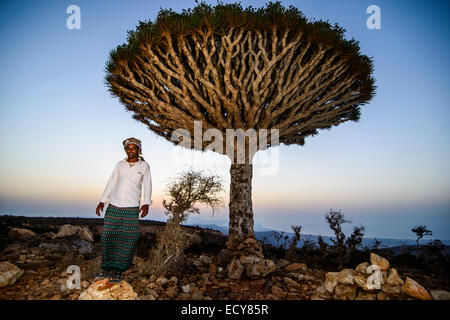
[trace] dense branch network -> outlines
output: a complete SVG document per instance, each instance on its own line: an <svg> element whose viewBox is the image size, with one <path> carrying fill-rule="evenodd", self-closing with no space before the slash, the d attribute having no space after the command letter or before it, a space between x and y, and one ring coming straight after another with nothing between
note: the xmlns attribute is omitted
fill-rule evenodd
<svg viewBox="0 0 450 320"><path fill-rule="evenodd" d="M183 128L194 134L194 120L201 120L203 129L216 128L225 133L225 129L279 129L279 143L303 145L306 136L317 134L317 129L327 129L346 121L359 119L359 106L371 98L360 88L363 84L359 72L340 51L329 45L314 43L300 31L278 30L275 25L271 30L248 30L230 27L225 33L219 35L207 30L181 36L175 36L168 33L163 34L161 41L155 44L141 43L140 53L131 60L119 62L119 66L109 78L110 84L127 109L134 112L134 118L144 123L157 134L169 140L174 129ZM206 147L210 142L204 140L202 148ZM270 130L267 144L270 145Z"/></svg>

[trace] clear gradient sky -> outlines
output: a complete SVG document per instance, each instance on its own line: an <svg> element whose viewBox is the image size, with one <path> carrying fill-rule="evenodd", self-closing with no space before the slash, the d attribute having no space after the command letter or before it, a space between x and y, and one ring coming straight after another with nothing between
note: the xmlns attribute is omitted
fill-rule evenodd
<svg viewBox="0 0 450 320"><path fill-rule="evenodd" d="M359 40L362 53L374 58L377 92L371 102L361 107L362 116L359 122L347 122L306 140L305 146L279 146L279 172L274 175L262 175L255 165L252 188L253 209L257 225L290 232L290 225L303 225L302 233L331 235L324 216L332 208L340 211L353 222L344 226L344 232L350 232L354 225L365 225L367 237L388 238L413 238L412 227L423 223L433 231L433 238L450 239L450 220L449 76L449 30L448 17L450 6L448 1L354 0L337 1L311 0L285 0L281 4L297 6L309 18L329 20L333 25L336 21L347 30L346 37ZM2 1L0 5L0 36L2 49L0 53L0 214L95 217L95 208L116 162L126 157L120 141L132 136L142 139L144 156L152 168L153 200L148 219L164 220L162 201L167 180L190 166L210 170L220 175L225 182L224 207L212 218L210 209L204 209L199 217L203 222L226 224L229 193L229 159L219 155L202 155L198 150L190 153L216 160L205 165L205 161L191 162L174 157L175 146L147 129L144 125L134 120L116 98L111 98L103 82L105 64L110 50L126 41L127 30L134 30L139 20L154 19L161 7L178 11L195 5L194 0L116 1ZM81 30L66 29L66 8L74 3L81 8ZM377 4L381 10L381 30L369 30L366 26L367 6ZM264 1L241 1L243 6L261 7Z"/></svg>

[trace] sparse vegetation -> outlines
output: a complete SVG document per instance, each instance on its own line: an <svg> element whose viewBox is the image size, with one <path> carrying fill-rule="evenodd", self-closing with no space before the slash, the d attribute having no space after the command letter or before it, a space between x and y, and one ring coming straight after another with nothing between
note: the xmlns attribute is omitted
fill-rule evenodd
<svg viewBox="0 0 450 320"><path fill-rule="evenodd" d="M165 212L168 218L165 228L157 234L157 241L156 248L151 251L149 262L143 273L146 274L154 274L158 276L165 275L170 271L176 273L183 264L184 251L192 244L202 242L197 230L189 232L180 224L186 221L189 215L193 213L198 213L201 211L194 205L199 204L205 204L212 208L213 212L222 205L222 200L218 197L219 192L223 190L222 181L217 175L210 175L195 171L191 169L183 173L176 179L169 183L166 193L170 196L171 200L164 199L162 203L166 210Z"/></svg>

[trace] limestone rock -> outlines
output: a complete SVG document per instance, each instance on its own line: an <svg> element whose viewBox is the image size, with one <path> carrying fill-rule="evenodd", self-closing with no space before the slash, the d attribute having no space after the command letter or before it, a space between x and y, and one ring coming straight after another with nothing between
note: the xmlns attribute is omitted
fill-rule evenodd
<svg viewBox="0 0 450 320"><path fill-rule="evenodd" d="M167 296L171 297L169 298L174 298L178 295L179 291L177 286L173 286L169 287L166 291Z"/></svg>
<svg viewBox="0 0 450 320"><path fill-rule="evenodd" d="M285 284L289 287L297 287L298 285L299 284L295 281L287 277L284 277L283 280Z"/></svg>
<svg viewBox="0 0 450 320"><path fill-rule="evenodd" d="M229 278L237 280L240 279L244 270L244 266L242 264L239 260L240 259L233 259L231 263L228 265L227 270L228 276Z"/></svg>
<svg viewBox="0 0 450 320"><path fill-rule="evenodd" d="M165 287L167 285L168 281L168 279L163 276L160 276L156 281L156 283L160 285L161 287Z"/></svg>
<svg viewBox="0 0 450 320"><path fill-rule="evenodd" d="M333 294L331 293L322 285L322 286L316 288L316 292L315 293L311 298L311 300L330 300L333 298Z"/></svg>
<svg viewBox="0 0 450 320"><path fill-rule="evenodd" d="M374 253L371 253L370 256L370 261L372 265L375 265L379 267L381 271L387 271L389 268L389 261L386 259Z"/></svg>
<svg viewBox="0 0 450 320"><path fill-rule="evenodd" d="M82 292L78 298L78 300L138 300L138 295L134 291L131 285L124 280L117 283L111 283L108 278L106 278L95 282L89 286L86 290Z"/></svg>
<svg viewBox="0 0 450 320"><path fill-rule="evenodd" d="M395 297L401 297L402 295L402 286L398 285L394 286L395 285L384 284L382 287L382 291L386 293L390 296Z"/></svg>
<svg viewBox="0 0 450 320"><path fill-rule="evenodd" d="M285 259L281 259L279 260L278 260L276 264L279 269L282 269L290 264L291 263L287 260Z"/></svg>
<svg viewBox="0 0 450 320"><path fill-rule="evenodd" d="M377 300L377 293L375 292L368 292L363 290L359 290L357 294L356 300Z"/></svg>
<svg viewBox="0 0 450 320"><path fill-rule="evenodd" d="M367 291L371 291L378 290L373 286L368 287L367 280L369 276L361 273L357 273L354 277L353 279L356 284L364 290Z"/></svg>
<svg viewBox="0 0 450 320"><path fill-rule="evenodd" d="M367 274L368 272L367 273L367 268L368 268L370 264L367 262L362 262L364 263L360 263L355 269L356 272L363 274Z"/></svg>
<svg viewBox="0 0 450 320"><path fill-rule="evenodd" d="M23 275L24 271L13 264L7 261L3 262L0 262L0 288L13 284Z"/></svg>
<svg viewBox="0 0 450 320"><path fill-rule="evenodd" d="M262 253L262 248L259 242L256 237L252 234L247 234L239 236L237 235L232 235L228 237L226 244L228 251L234 256L248 256L255 255L261 258L265 258Z"/></svg>
<svg viewBox="0 0 450 320"><path fill-rule="evenodd" d="M246 276L252 279L260 279L266 276L271 273L275 272L277 268L275 264L272 260L266 259L261 258L255 255L249 256L242 256L238 259L244 268Z"/></svg>
<svg viewBox="0 0 450 320"><path fill-rule="evenodd" d="M307 271L307 267L306 264L302 263L292 263L284 268L284 271L289 272L305 272Z"/></svg>
<svg viewBox="0 0 450 320"><path fill-rule="evenodd" d="M333 298L337 300L355 300L357 291L357 286L355 285L348 285L339 283L335 286L334 291Z"/></svg>
<svg viewBox="0 0 450 320"><path fill-rule="evenodd" d="M407 276L402 287L401 288L403 292L412 297L422 300L432 300L432 298L425 288L422 287L422 286L412 279L408 277Z"/></svg>
<svg viewBox="0 0 450 320"><path fill-rule="evenodd" d="M377 300L391 300L390 296L386 293L382 291L378 291L377 294Z"/></svg>
<svg viewBox="0 0 450 320"><path fill-rule="evenodd" d="M55 238L58 238L72 236L76 235L77 236L81 239L90 242L94 242L94 238L91 231L86 227L75 226L68 224L61 226L58 232L55 236Z"/></svg>
<svg viewBox="0 0 450 320"><path fill-rule="evenodd" d="M450 292L443 290L430 290L430 293L433 299L436 300L450 300Z"/></svg>
<svg viewBox="0 0 450 320"><path fill-rule="evenodd" d="M212 259L206 255L201 255L199 258L199 259L204 265L208 265L212 263Z"/></svg>
<svg viewBox="0 0 450 320"><path fill-rule="evenodd" d="M9 232L8 233L8 238L11 239L23 239L30 238L36 236L36 233L30 230L21 228L11 228Z"/></svg>
<svg viewBox="0 0 450 320"><path fill-rule="evenodd" d="M79 226L75 226L68 224L61 226L58 233L55 236L55 238L70 236L71 236L75 235L80 228Z"/></svg>
<svg viewBox="0 0 450 320"><path fill-rule="evenodd" d="M209 266L209 275L213 277L214 276L217 274L218 270L218 268L216 264L212 263Z"/></svg>
<svg viewBox="0 0 450 320"><path fill-rule="evenodd" d="M94 242L94 238L92 233L91 232L88 228L81 228L77 231L77 235L82 239L90 242Z"/></svg>
<svg viewBox="0 0 450 320"><path fill-rule="evenodd" d="M353 270L351 269L344 269L340 271L336 279L338 283L352 285L354 284L353 274Z"/></svg>
<svg viewBox="0 0 450 320"><path fill-rule="evenodd" d="M278 298L282 299L286 298L287 294L286 292L276 285L273 285L271 289L271 293L278 297Z"/></svg>
<svg viewBox="0 0 450 320"><path fill-rule="evenodd" d="M192 291L191 297L190 295L191 300L202 300L203 298L203 292L201 290L197 290L193 292Z"/></svg>
<svg viewBox="0 0 450 320"><path fill-rule="evenodd" d="M189 294L190 292L190 286L188 283L187 285L181 286L181 288L183 292L184 293Z"/></svg>
<svg viewBox="0 0 450 320"><path fill-rule="evenodd" d="M328 292L333 293L334 291L334 289L337 284L337 278L339 274L339 272L328 272L326 275L326 280L325 278L324 286Z"/></svg>
<svg viewBox="0 0 450 320"><path fill-rule="evenodd" d="M396 286L401 286L405 283L404 282L399 276L396 269L395 268L391 268L389 271L389 273L386 279L386 284Z"/></svg>

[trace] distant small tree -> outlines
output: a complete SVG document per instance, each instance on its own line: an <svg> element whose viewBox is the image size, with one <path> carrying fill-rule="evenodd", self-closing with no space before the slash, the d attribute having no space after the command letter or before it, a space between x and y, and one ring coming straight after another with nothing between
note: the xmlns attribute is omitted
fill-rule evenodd
<svg viewBox="0 0 450 320"><path fill-rule="evenodd" d="M432 231L427 229L428 228L424 225L419 225L421 226L417 226L411 230L415 233L417 237L416 242L417 243L416 258L418 257L419 253L419 248L420 248L419 244L419 240L425 236L430 235L432 235Z"/></svg>
<svg viewBox="0 0 450 320"><path fill-rule="evenodd" d="M416 241L417 245L417 248L419 248L419 240L425 236L428 235L432 235L432 231L427 229L427 227L423 225L419 225L421 226L417 226L411 230L415 233L417 237Z"/></svg>
<svg viewBox="0 0 450 320"><path fill-rule="evenodd" d="M371 249L374 250L378 250L382 242L383 241L377 240L379 239L374 238L374 242Z"/></svg>
<svg viewBox="0 0 450 320"><path fill-rule="evenodd" d="M279 248L279 244L280 240L284 237L284 231L282 232L275 232L274 230L273 235L273 236L277 243L276 247Z"/></svg>
<svg viewBox="0 0 450 320"><path fill-rule="evenodd" d="M346 261L350 258L352 253L356 250L357 246L361 245L363 238L365 230L365 226L360 226L358 227L354 227L353 232L346 240L346 254L344 258Z"/></svg>
<svg viewBox="0 0 450 320"><path fill-rule="evenodd" d="M298 226L292 225L291 227L294 232L294 236L291 240L290 244L289 249L286 253L286 258L291 261L295 261L297 257L297 245L299 241L301 236L300 234L302 226Z"/></svg>
<svg viewBox="0 0 450 320"><path fill-rule="evenodd" d="M337 253L337 261L339 265L339 268L342 268L342 264L350 258L352 253L354 252L357 246L361 244L365 229L363 226L358 227L354 227L353 232L346 242L346 237L342 230L342 223L350 223L351 221L345 219L343 214L339 211L330 210L330 212L326 214L326 220L332 230L334 231L336 239L331 239L334 245L333 245L330 253Z"/></svg>

